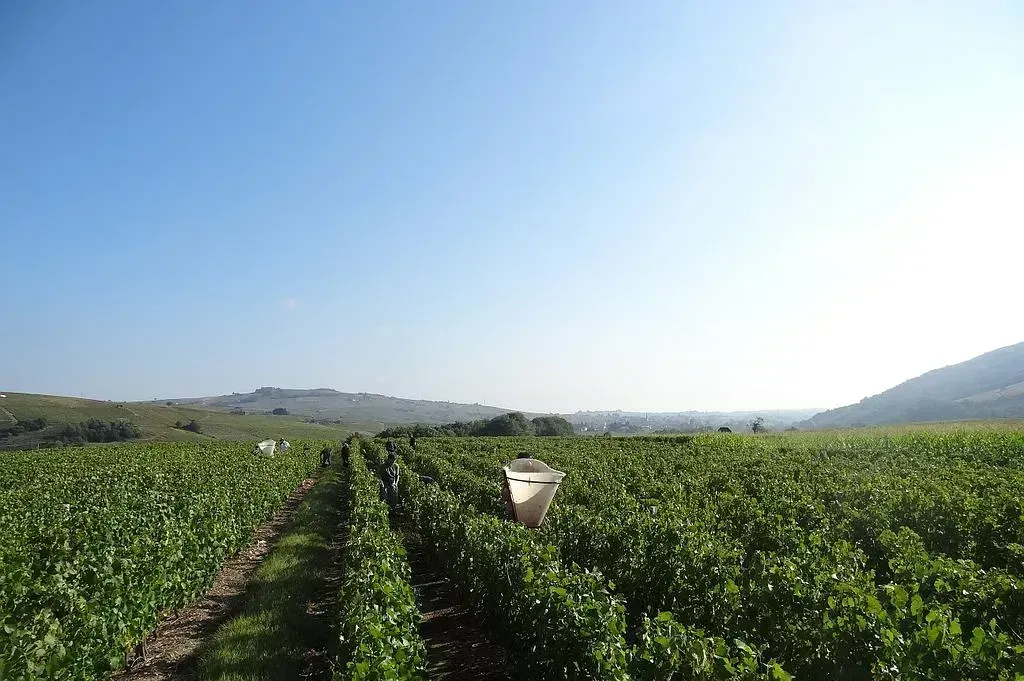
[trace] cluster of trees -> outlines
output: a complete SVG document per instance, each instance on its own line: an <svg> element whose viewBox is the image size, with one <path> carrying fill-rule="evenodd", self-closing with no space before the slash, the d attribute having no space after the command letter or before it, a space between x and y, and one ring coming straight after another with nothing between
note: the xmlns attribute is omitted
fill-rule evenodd
<svg viewBox="0 0 1024 681"><path fill-rule="evenodd" d="M176 428L192 432L198 434L202 433L201 425L194 418L187 423L183 423L181 420L175 422L175 428Z"/></svg>
<svg viewBox="0 0 1024 681"><path fill-rule="evenodd" d="M59 439L66 444L78 444L104 442L115 442L129 440L138 438L141 434L137 426L126 420L122 420L105 422L94 418L77 424L69 424L62 429L59 434Z"/></svg>
<svg viewBox="0 0 1024 681"><path fill-rule="evenodd" d="M0 427L0 438L3 438L20 435L26 432L33 432L41 430L47 426L47 420L43 417L39 417L34 419L19 420L16 424Z"/></svg>
<svg viewBox="0 0 1024 681"><path fill-rule="evenodd" d="M270 413L273 415L288 415L289 413L287 409L285 408L279 408L281 407L273 409Z"/></svg>
<svg viewBox="0 0 1024 681"><path fill-rule="evenodd" d="M573 426L562 417L554 416L537 417L531 420L518 412L512 412L489 419L483 419L466 422L456 422L444 425L415 424L395 426L380 432L376 437L404 439L412 435L419 437L458 437L481 436L554 436L574 434Z"/></svg>

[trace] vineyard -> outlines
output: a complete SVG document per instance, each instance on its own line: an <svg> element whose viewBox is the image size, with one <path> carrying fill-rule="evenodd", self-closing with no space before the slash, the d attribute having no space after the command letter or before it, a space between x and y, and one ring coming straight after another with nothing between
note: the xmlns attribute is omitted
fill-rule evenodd
<svg viewBox="0 0 1024 681"><path fill-rule="evenodd" d="M316 465L315 453L297 453L274 459L252 456L244 443L199 445L176 443L5 453L0 478L0 679L95 679L124 664L125 654L155 626L160 615L189 603L210 585L224 559L247 543L257 525L266 519Z"/></svg>
<svg viewBox="0 0 1024 681"><path fill-rule="evenodd" d="M667 678L886 679L1024 679L1024 436L979 431L938 435L835 437L812 435L752 438L714 435L676 438L424 440L416 452L404 451L410 466L438 481L436 490L409 485L413 510L467 590L508 634L508 645L519 645L543 678L663 679ZM535 534L499 521L499 469L523 449L568 475L543 528Z"/></svg>
<svg viewBox="0 0 1024 681"><path fill-rule="evenodd" d="M492 640L504 648L518 678L628 681L679 679L941 679L1024 680L1024 435L979 431L882 435L697 436L610 438L421 438L415 451L400 443L401 507L392 515L378 496L374 470L385 454L381 440L357 440L352 462L339 480L337 504L344 519L331 667L334 680L431 679L417 592L403 543L414 536ZM314 469L321 443L298 443L290 455L269 459L250 455L243 444L179 444L101 447L6 455L0 478L0 679L95 679L120 666L161 617L192 601L209 586L226 558L246 545L253 532ZM506 520L500 490L500 469L523 450L568 474L542 528L532 531Z"/></svg>

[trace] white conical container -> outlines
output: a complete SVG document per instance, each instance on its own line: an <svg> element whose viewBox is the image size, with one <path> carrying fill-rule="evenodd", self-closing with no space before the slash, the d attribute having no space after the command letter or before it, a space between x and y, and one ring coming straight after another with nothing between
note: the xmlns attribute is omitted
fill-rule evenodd
<svg viewBox="0 0 1024 681"><path fill-rule="evenodd" d="M536 528L541 525L549 507L565 474L551 468L541 461L534 459L516 459L503 469L508 487L516 520L531 528Z"/></svg>
<svg viewBox="0 0 1024 681"><path fill-rule="evenodd" d="M265 456L272 457L274 456L276 443L274 440L265 440L258 443L258 446L260 450Z"/></svg>

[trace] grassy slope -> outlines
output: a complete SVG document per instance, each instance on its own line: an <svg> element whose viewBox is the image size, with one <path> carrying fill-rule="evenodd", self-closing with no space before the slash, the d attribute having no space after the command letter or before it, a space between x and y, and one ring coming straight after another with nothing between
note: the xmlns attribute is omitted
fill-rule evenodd
<svg viewBox="0 0 1024 681"><path fill-rule="evenodd" d="M179 441L206 440L213 438L233 440L279 438L337 439L354 429L371 432L376 424L365 424L345 427L304 423L299 416L273 416L261 414L234 415L226 411L160 404L119 403L68 397L13 393L6 393L8 398L0 399L0 422L9 423L11 415L20 420L45 417L51 425L43 431L0 440L0 449L31 448L47 435L60 430L62 424L81 422L93 417L105 421L126 419L136 424L141 430L143 439ZM193 419L200 423L203 433L199 435L173 427L176 420L186 423Z"/></svg>
<svg viewBox="0 0 1024 681"><path fill-rule="evenodd" d="M331 540L340 519L339 496L343 491L342 473L334 469L324 475L299 506L291 523L259 568L246 594L243 612L219 628L201 650L197 681L264 681L294 679L307 667L309 649L329 648L331 641L329 620L307 613L307 606L321 591L333 558Z"/></svg>
<svg viewBox="0 0 1024 681"><path fill-rule="evenodd" d="M260 412L282 407L294 414L313 416L322 419L341 419L346 423L446 423L494 417L510 410L497 407L401 398L369 393L343 393L328 389L303 390L272 388L264 388L251 393L195 398L181 398L170 400L177 404L213 408L229 409L233 407ZM163 403L156 399L153 403Z"/></svg>

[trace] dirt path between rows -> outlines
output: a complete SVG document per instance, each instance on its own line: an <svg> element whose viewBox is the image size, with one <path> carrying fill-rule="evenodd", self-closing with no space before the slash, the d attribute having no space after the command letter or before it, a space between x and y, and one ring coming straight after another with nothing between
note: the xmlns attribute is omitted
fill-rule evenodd
<svg viewBox="0 0 1024 681"><path fill-rule="evenodd" d="M337 639L336 630L339 614L338 594L344 577L343 564L343 550L349 534L349 515L346 503L342 503L338 510L337 523L331 539L330 548L333 559L315 596L307 605L307 612L320 624L319 631L325 633L325 637L317 639L307 653L306 666L300 675L305 681L330 681L333 675L333 667L337 651ZM334 482L338 489L337 496L342 496L344 490L348 488L348 472Z"/></svg>
<svg viewBox="0 0 1024 681"><path fill-rule="evenodd" d="M510 672L510 664L505 649L494 643L483 633L470 609L460 600L454 586L421 549L418 537L408 531L402 533L412 573L411 583L415 591L417 604L422 616L420 635L427 647L428 667L428 678L434 681L512 681L517 678Z"/></svg>
<svg viewBox="0 0 1024 681"><path fill-rule="evenodd" d="M125 669L110 675L110 681L186 681L194 669L196 661L195 655L205 638L237 611L251 575L271 549L298 505L317 481L315 476L304 480L292 493L271 519L257 529L250 545L226 561L211 588L196 601L164 619L154 631L129 659Z"/></svg>

